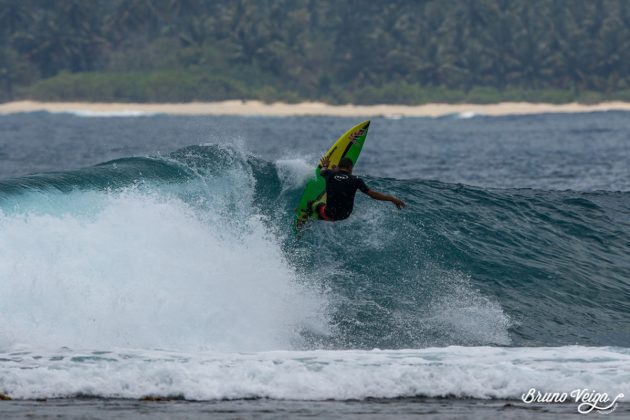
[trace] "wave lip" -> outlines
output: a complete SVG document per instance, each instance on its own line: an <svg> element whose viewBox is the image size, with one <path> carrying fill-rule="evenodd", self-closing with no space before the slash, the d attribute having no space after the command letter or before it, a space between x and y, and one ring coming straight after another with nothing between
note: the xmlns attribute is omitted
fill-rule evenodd
<svg viewBox="0 0 630 420"><path fill-rule="evenodd" d="M70 398L82 395L110 398L176 397L188 400L206 400L260 398L300 400L345 400L370 398L441 397L490 399L518 399L532 387L545 392L565 392L586 388L614 396L630 387L630 348L568 346L531 348L481 347L453 347L413 350L277 351L254 353L179 353L160 351L144 351L86 352L66 350L52 353L38 353L20 352L0 355L0 390L15 399L56 398Z"/></svg>

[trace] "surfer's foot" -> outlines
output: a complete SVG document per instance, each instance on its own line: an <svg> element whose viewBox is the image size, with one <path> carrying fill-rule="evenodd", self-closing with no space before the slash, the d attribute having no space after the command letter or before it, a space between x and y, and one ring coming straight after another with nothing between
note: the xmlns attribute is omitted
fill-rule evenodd
<svg viewBox="0 0 630 420"><path fill-rule="evenodd" d="M312 214L313 210L313 207L314 201L308 201L307 204L307 212L309 215Z"/></svg>

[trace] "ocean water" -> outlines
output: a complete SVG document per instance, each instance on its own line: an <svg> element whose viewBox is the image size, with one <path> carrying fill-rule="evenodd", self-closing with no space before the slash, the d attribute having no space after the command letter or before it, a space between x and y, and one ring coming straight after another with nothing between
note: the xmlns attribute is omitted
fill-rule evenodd
<svg viewBox="0 0 630 420"><path fill-rule="evenodd" d="M0 402L0 411L11 417L52 415L103 418L148 415L156 417L219 415L238 418L265 416L375 418L423 415L427 418L558 417L579 415L577 402L525 404L521 397L531 389L560 393L583 389L620 397L613 416L629 416L630 380L630 114L622 112L496 117L457 115L440 118L374 118L356 171L371 188L396 195L408 204L404 211L358 194L353 215L342 223L313 223L299 240L292 232L293 209L320 153L359 119L324 117L181 117L134 114L78 114L31 113L0 116L0 393L14 400Z"/></svg>

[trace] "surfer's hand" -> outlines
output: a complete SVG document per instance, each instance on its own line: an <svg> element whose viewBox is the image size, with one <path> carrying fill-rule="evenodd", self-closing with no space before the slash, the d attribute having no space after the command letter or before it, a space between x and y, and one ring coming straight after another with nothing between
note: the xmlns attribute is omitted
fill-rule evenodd
<svg viewBox="0 0 630 420"><path fill-rule="evenodd" d="M328 168L330 163L330 158L327 156L323 156L320 161L321 166L324 168Z"/></svg>
<svg viewBox="0 0 630 420"><path fill-rule="evenodd" d="M397 198L393 197L392 198L392 203L399 209L401 209L405 207L406 205L404 202Z"/></svg>

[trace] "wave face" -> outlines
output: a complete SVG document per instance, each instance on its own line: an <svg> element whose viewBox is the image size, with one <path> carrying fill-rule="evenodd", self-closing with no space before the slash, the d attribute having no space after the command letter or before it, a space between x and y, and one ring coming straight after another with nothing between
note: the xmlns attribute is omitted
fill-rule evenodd
<svg viewBox="0 0 630 420"><path fill-rule="evenodd" d="M354 216L333 226L322 222L313 224L299 241L291 231L292 209L311 170L303 160L266 161L225 146L197 146L185 148L162 158L124 158L81 170L17 178L0 183L0 277L4 283L0 301L0 349L39 348L158 348L185 351L255 351L289 349L398 349L453 345L558 346L578 344L589 346L630 346L630 211L630 193L484 189L430 181L365 178L370 187L400 196L409 206L403 211L358 195Z"/></svg>

